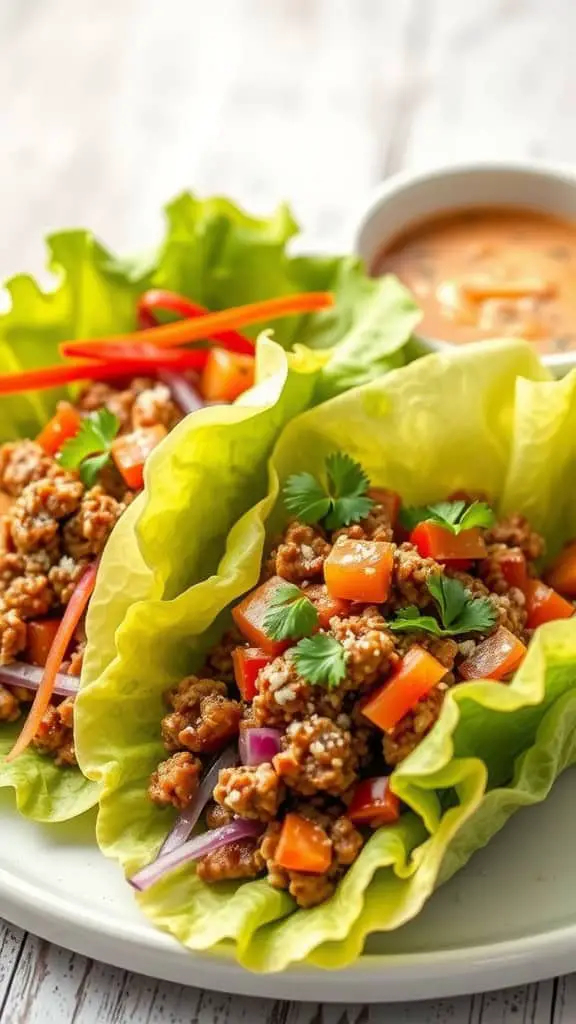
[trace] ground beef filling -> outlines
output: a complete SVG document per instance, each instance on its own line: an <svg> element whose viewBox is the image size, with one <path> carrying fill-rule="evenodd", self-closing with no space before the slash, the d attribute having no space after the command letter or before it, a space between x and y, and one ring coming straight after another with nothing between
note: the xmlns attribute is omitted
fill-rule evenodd
<svg viewBox="0 0 576 1024"><path fill-rule="evenodd" d="M60 619L85 568L101 554L115 524L132 497L114 466L106 466L95 486L87 490L76 472L66 470L32 440L3 443L0 448L0 665L7 665L18 659L30 660L31 625L48 617ZM160 424L169 429L182 417L165 386L144 378L137 378L123 391L95 381L85 389L76 404L80 412L90 413L106 406L119 417L122 433ZM35 741L36 749L63 766L75 763L72 735L73 701L55 702L47 710ZM0 721L15 721L22 713L22 699L15 688L2 686L0 690ZM85 642L79 637L62 668L72 675L80 675Z"/></svg>
<svg viewBox="0 0 576 1024"><path fill-rule="evenodd" d="M335 688L312 684L299 674L291 648L271 659L258 671L253 699L242 702L235 687L232 654L238 645L252 646L237 633L228 633L209 654L200 675L187 678L167 695L168 711L162 723L162 735L169 756L151 777L150 795L157 803L184 808L194 798L198 776L229 743L236 743L238 734L257 727L279 730L281 750L269 762L253 766L239 765L222 769L204 818L208 829L217 829L239 818L261 823L261 837L240 840L211 853L198 862L198 875L205 883L265 876L272 886L287 890L301 907L311 907L330 897L340 878L358 856L370 829L356 827L347 814L356 786L363 779L388 774L413 751L435 725L448 690L462 681L458 668L482 640L501 625L526 641L526 606L523 592L507 583L503 565L513 552L526 557L530 574L534 572L531 563L543 550L542 540L519 515L497 523L488 534L487 555L470 569L448 568L431 558L422 557L415 546L395 534L386 505L375 505L365 520L332 533L294 520L275 543L265 564L263 579L278 576L300 587L321 610L329 598L324 582L324 563L338 538L383 541L393 546L391 589L385 605L338 601L321 625L324 632L338 641L345 652L346 676ZM395 632L388 625L399 610L413 604L426 616L436 611L427 582L440 573L458 580L469 596L487 598L495 608L495 624L483 635L439 636L421 631ZM363 715L364 704L387 680L414 645L425 649L446 670L443 678L391 728L384 732ZM293 812L314 822L321 829L328 867L319 874L287 869L276 859L285 816Z"/></svg>

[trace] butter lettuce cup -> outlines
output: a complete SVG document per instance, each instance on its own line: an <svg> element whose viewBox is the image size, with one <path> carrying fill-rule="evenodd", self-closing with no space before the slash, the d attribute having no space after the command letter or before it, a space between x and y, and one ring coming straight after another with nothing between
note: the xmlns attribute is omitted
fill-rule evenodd
<svg viewBox="0 0 576 1024"><path fill-rule="evenodd" d="M254 971L279 971L298 961L338 969L359 957L370 932L394 930L417 914L434 891L496 833L516 809L543 799L562 770L574 760L576 622L571 597L576 511L572 483L576 376L553 382L528 344L505 340L432 355L294 416L272 446L261 441L261 430L287 401L282 389L260 423L215 428L200 416L182 425L163 475L180 474L182 511L162 527L186 539L180 547L165 546L161 578L134 563L141 599L121 615L104 652L91 639L109 596L97 587L88 626L88 659L92 669L77 701L76 741L81 768L101 790L97 832L102 851L122 865L148 918L193 950L232 948L240 964ZM182 588L193 560L203 564L203 581ZM154 537L153 509L140 522L140 540ZM213 531L227 532L223 558L213 548ZM199 496L208 488L218 497L207 516ZM203 466L202 450L208 443L217 458ZM268 340L269 358L287 358Z"/></svg>

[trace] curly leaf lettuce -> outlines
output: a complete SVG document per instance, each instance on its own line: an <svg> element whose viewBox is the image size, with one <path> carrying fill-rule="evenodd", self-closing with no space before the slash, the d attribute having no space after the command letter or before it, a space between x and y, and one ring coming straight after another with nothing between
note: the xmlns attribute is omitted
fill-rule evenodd
<svg viewBox="0 0 576 1024"><path fill-rule="evenodd" d="M83 688L79 706L79 748L83 770L102 785L97 837L105 854L117 858L129 873L153 858L174 818L152 806L146 797L147 778L164 754L159 735L163 689L197 666L226 621L226 607L258 580L265 539L281 525L286 513L276 498L283 481L294 471L319 471L329 453L343 447L364 466L374 484L394 487L411 503L422 504L442 497L457 487L489 491L505 508L529 512L549 533L547 515L554 506L554 489L568 492L571 457L563 454L561 474L554 467L558 448L564 453L566 428L576 410L576 375L552 384L529 346L516 341L470 346L458 353L433 355L301 414L285 427L272 455L269 490L240 518L227 537L226 552L212 576L165 600L145 600L129 611L117 633L117 655L100 677ZM438 722L421 744L392 774L392 786L410 809L395 826L376 831L330 901L309 910L297 910L289 896L260 881L204 886L189 864L137 897L148 918L193 949L209 949L232 940L238 961L252 970L276 971L304 958L323 967L342 967L358 956L369 932L394 929L417 914L436 886L456 870L503 825L516 808L543 799L559 772L574 760L576 744L569 726L576 711L576 620L548 624L537 633L525 662L510 685L473 681L449 692ZM576 522L568 499L552 520L558 542L576 533Z"/></svg>

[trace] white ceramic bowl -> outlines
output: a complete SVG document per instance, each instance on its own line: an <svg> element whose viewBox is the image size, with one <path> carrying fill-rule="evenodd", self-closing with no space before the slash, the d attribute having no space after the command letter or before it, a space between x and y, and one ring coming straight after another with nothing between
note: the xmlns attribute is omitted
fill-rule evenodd
<svg viewBox="0 0 576 1024"><path fill-rule="evenodd" d="M386 181L370 196L361 211L354 231L354 248L370 269L385 245L411 225L439 213L465 207L515 206L534 209L576 221L576 166L546 164L533 161L513 162L497 162L491 161L441 167L435 169L397 174ZM576 352L543 356L543 362L559 376L576 366ZM447 341L426 339L424 343L433 349L451 347Z"/></svg>

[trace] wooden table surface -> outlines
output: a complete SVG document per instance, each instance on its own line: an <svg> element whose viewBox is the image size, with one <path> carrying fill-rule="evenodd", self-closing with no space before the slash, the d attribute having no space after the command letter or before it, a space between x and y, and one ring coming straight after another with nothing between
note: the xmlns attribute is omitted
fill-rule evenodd
<svg viewBox="0 0 576 1024"><path fill-rule="evenodd" d="M278 199L289 196L313 246L345 246L350 220L363 194L385 176L402 168L472 157L526 156L576 160L574 113L576 101L576 2L570 0L234 0L5 0L0 6L0 275L42 266L42 235L59 226L88 225L113 246L135 249L153 239L159 230L161 203L182 188L227 192L257 211L267 211ZM0 922L0 1020L6 1024L140 1024L242 1024L433 1024L572 1024L576 1019L576 976L488 995L392 1007L325 1007L222 996L154 981L83 959Z"/></svg>

